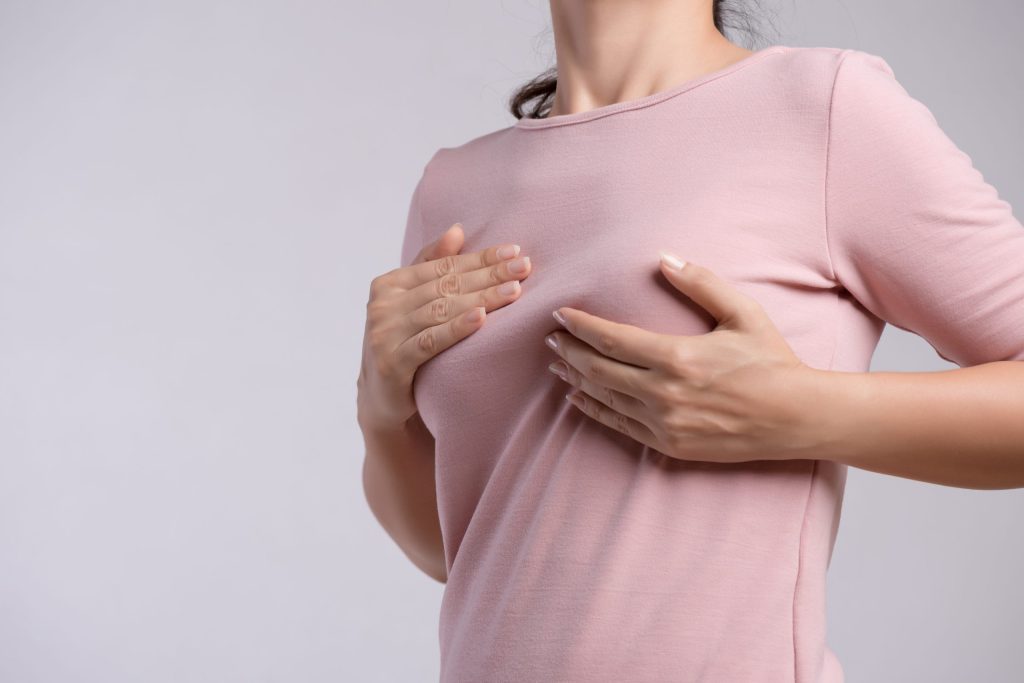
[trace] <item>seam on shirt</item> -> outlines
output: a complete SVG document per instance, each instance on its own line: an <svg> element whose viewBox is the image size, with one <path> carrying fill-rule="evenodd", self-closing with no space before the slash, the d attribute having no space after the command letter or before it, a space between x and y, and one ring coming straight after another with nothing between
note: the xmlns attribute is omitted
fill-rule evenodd
<svg viewBox="0 0 1024 683"><path fill-rule="evenodd" d="M831 132L831 122L834 98L839 71L846 57L852 50L844 49L840 54L833 77L828 102L826 121L825 153L823 191L823 227L826 259L829 267L829 274L830 278L836 286L833 307L833 347L827 366L828 371L832 369L838 352L842 319L840 313L840 303L842 286L838 278L831 253L828 226L828 175Z"/></svg>
<svg viewBox="0 0 1024 683"><path fill-rule="evenodd" d="M823 195L823 227L826 257L829 269L830 279L836 284L833 308L833 348L825 369L832 371L838 349L840 337L838 327L841 321L839 314L840 286L831 253L828 229L828 174L831 131L831 120L837 80L840 68L851 50L847 48L841 52L832 77L826 114L826 124L824 150ZM800 666L798 642L797 613L797 597L801 582L802 561L805 554L804 548L810 503L819 469L819 460L815 458L812 462L797 545L796 574L794 583L791 613L794 676L794 683L800 683Z"/></svg>
<svg viewBox="0 0 1024 683"><path fill-rule="evenodd" d="M825 251L830 273L830 277L835 283L839 284L838 278L831 252L829 237L828 212L828 184L829 178L828 173L830 158L830 144L832 132L832 119L837 79L842 66L852 49L848 48L841 52L833 74L826 115L825 138L824 148L823 215L825 246Z"/></svg>

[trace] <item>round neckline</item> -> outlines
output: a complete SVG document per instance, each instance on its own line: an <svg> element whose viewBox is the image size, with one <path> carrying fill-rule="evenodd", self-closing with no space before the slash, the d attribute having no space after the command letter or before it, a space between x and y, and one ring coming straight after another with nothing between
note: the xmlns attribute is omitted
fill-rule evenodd
<svg viewBox="0 0 1024 683"><path fill-rule="evenodd" d="M695 77L664 90L641 97L609 104L587 110L542 118L522 118L515 120L513 127L523 129L538 129L584 122L621 112L649 106L683 93L700 85L732 73L761 60L768 56L789 49L786 45L774 44L755 51L740 60L718 69Z"/></svg>

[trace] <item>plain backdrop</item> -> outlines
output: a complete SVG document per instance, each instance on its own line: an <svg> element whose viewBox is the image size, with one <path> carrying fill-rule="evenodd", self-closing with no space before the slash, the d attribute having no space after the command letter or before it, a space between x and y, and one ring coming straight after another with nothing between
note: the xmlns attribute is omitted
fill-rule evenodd
<svg viewBox="0 0 1024 683"><path fill-rule="evenodd" d="M112 1L1 0L0 5L0 682L17 683L432 681L438 677L437 617L443 586L416 569L378 525L364 499L361 483L363 448L353 403L370 278L396 266L408 201L422 166L433 152L513 123L504 101L516 86L555 63L546 2ZM1019 682L1024 674L1024 490L973 492L851 469L830 579L829 637L850 682ZM883 0L763 3L757 17L762 39L732 34L749 48L769 43L853 47L882 55L1008 202L1024 208L1024 43L1019 39L1024 10L1017 1ZM873 370L925 371L951 368L921 339L889 326L874 357Z"/></svg>

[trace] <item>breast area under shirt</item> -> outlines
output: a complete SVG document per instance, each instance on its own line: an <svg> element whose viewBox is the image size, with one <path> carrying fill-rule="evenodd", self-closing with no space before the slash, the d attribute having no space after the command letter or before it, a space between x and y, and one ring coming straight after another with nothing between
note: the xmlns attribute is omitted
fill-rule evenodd
<svg viewBox="0 0 1024 683"><path fill-rule="evenodd" d="M826 642L826 575L839 524L847 466L824 460L759 460L732 464L674 459L592 419L563 399L570 386L546 369L557 356L542 339L559 328L551 312L562 305L666 334L697 335L714 329L712 316L670 285L658 267L660 249L710 269L760 303L802 362L819 369L866 372L885 322L919 334L944 358L960 365L1024 358L1024 227L921 102L910 96L881 57L850 48L773 46L754 53L738 63L647 97L547 119L526 119L432 155L411 198L401 257L402 266L457 220L465 227L464 253L503 243L518 243L534 265L517 301L489 312L483 327L419 367L413 389L422 419L435 438L437 494L448 574L439 623L442 682L752 682L841 683L843 669Z"/></svg>

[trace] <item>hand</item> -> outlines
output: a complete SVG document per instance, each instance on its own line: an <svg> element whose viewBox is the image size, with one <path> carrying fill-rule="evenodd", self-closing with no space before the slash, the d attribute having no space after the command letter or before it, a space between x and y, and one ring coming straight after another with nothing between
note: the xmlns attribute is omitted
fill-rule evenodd
<svg viewBox="0 0 1024 683"><path fill-rule="evenodd" d="M662 272L675 287L712 314L718 324L710 333L693 336L666 335L611 321L566 306L553 313L563 313L565 331L554 331L559 359L550 368L572 385L570 402L592 418L673 458L721 462L810 457L816 443L801 389L814 371L798 359L761 306L752 298L735 289L706 268L690 263L678 270L672 267L670 258L661 262Z"/></svg>
<svg viewBox="0 0 1024 683"><path fill-rule="evenodd" d="M371 282L364 335L361 368L357 383L357 412L360 426L386 430L400 428L417 412L412 389L414 372L424 362L471 334L483 325L486 312L515 301L521 293L519 280L527 277L531 269L529 257L518 257L519 245L501 245L470 253L457 255L465 239L460 225L456 223L435 241L425 246L410 265L397 268L376 277Z"/></svg>

